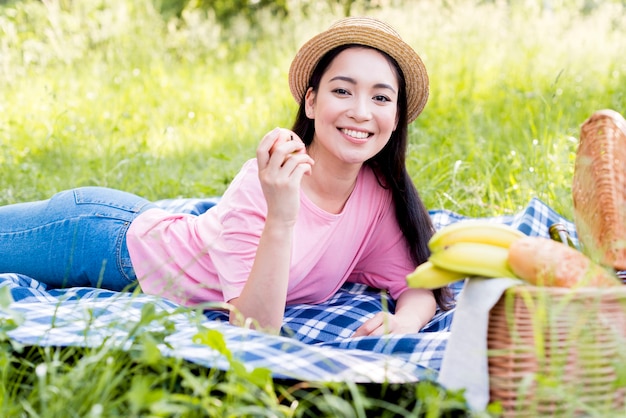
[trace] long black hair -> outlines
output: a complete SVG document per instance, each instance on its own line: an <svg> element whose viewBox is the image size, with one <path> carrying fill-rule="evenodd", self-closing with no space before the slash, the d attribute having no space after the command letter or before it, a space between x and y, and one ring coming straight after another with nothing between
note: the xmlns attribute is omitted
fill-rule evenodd
<svg viewBox="0 0 626 418"><path fill-rule="evenodd" d="M395 208L396 218L405 238L414 262L416 266L426 261L430 254L427 244L434 231L432 221L406 168L406 159L408 139L407 108L407 101L404 75L396 61L384 52L376 49L383 54L395 69L399 84L398 105L398 121L396 129L392 133L391 138L380 152L365 162L375 172L382 187L390 188ZM319 61L311 76L308 87L317 92L322 77L329 65L338 54L351 47L372 48L356 44L346 44L333 49L326 53ZM312 143L315 131L314 121L306 116L305 103L307 96L303 96L292 130L301 138L307 147ZM440 309L447 311L450 307L450 293L448 288L434 290L435 299Z"/></svg>

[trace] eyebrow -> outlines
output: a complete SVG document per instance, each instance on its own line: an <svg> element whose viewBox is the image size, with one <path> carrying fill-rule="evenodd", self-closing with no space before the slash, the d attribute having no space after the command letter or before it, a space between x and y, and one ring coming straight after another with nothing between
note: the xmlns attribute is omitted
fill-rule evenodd
<svg viewBox="0 0 626 418"><path fill-rule="evenodd" d="M350 77L344 76L336 76L332 78L328 81L334 81L339 80L348 82L355 85L357 84L356 80ZM373 86L376 88L381 88L388 89L396 93L396 91L391 85L384 83L378 83Z"/></svg>

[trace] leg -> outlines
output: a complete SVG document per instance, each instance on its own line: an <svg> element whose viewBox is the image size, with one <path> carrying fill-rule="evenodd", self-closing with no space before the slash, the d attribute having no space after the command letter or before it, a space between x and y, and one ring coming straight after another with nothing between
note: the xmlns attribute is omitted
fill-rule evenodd
<svg viewBox="0 0 626 418"><path fill-rule="evenodd" d="M66 287L79 286L102 287L114 290L121 290L136 283L136 279L126 245L126 232L133 219L141 212L153 206L150 202L132 194L105 188L88 187L58 193L49 200L5 206L0 208L0 273L9 272L24 274L52 287Z"/></svg>

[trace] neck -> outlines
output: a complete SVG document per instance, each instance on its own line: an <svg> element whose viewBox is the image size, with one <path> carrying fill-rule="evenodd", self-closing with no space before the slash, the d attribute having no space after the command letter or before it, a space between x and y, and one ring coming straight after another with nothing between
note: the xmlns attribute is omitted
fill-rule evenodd
<svg viewBox="0 0 626 418"><path fill-rule="evenodd" d="M361 165L347 167L342 170L338 170L336 166L332 167L324 167L324 163L318 165L317 161L312 171L312 175L304 177L302 185L304 191L308 198L320 208L330 213L340 213L343 209L355 186Z"/></svg>

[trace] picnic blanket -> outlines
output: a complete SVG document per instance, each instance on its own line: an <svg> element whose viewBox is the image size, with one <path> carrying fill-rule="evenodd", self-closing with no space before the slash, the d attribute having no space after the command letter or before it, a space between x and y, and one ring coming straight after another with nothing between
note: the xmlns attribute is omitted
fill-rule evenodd
<svg viewBox="0 0 626 418"><path fill-rule="evenodd" d="M0 304L0 320L15 321L17 326L6 333L14 341L24 345L97 347L106 344L114 344L121 349L129 349L140 332L151 332L162 337L157 346L165 356L175 356L207 367L225 370L229 368L229 355L251 369L268 368L274 377L307 381L342 381L379 383L388 382L405 383L435 377L441 366L455 310L440 312L418 333L377 337L350 337L357 327L380 310L394 308L394 303L379 291L359 284L346 284L327 302L317 305L293 305L286 308L281 335L271 335L250 329L228 325L226 314L215 310L190 310L165 299L139 293L119 292L90 288L47 289L45 285L25 276L16 274L0 274L0 291L8 289L13 299L11 303ZM576 242L577 238L574 224L561 216L539 199L532 199L527 206L516 214L484 218L490 222L512 225L528 235L548 236L548 227L558 221L565 225ZM162 207L173 212L202 213L214 205L219 198L201 199L173 199L156 202ZM468 217L445 210L429 212L437 229ZM224 348L206 341L208 331L218 331L223 338ZM463 281L451 285L456 296L463 287Z"/></svg>

